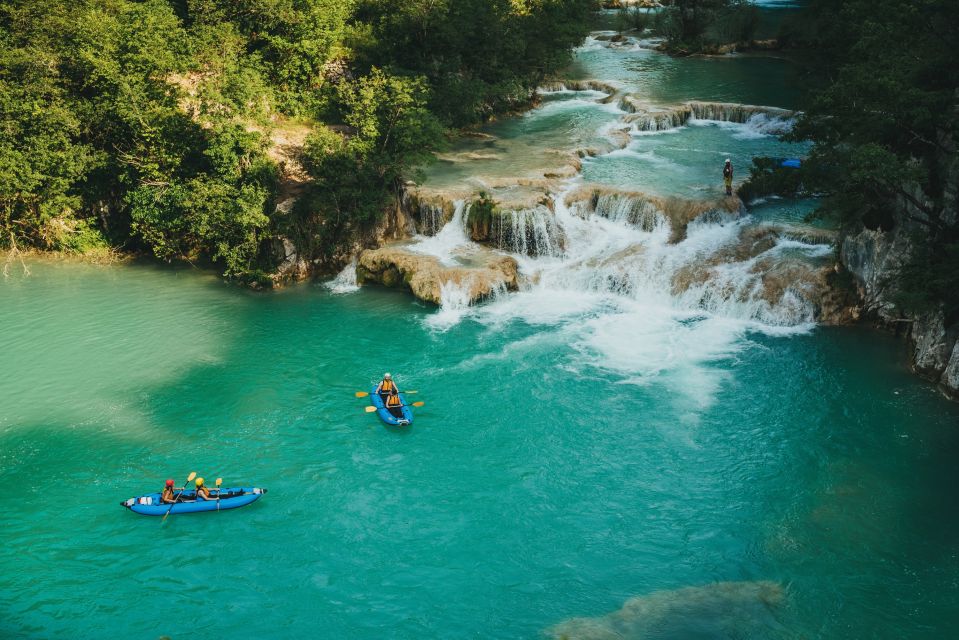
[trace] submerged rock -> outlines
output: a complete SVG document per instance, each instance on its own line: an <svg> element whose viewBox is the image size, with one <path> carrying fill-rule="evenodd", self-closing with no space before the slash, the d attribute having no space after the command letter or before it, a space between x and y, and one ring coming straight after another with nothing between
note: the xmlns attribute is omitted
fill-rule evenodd
<svg viewBox="0 0 959 640"><path fill-rule="evenodd" d="M785 599L783 586L771 581L751 582L721 582L703 586L656 592L628 600L620 610L594 618L573 618L547 630L549 636L558 640L639 640L649 638L742 638L753 637L764 629L775 628L778 624L773 612Z"/></svg>
<svg viewBox="0 0 959 640"><path fill-rule="evenodd" d="M515 291L518 286L518 266L515 259L489 251L471 253L469 266L446 266L435 256L415 253L402 246L387 246L364 251L358 256L357 275L360 284L374 282L389 287L406 287L419 299L437 304L442 302L444 288L454 286L472 304L488 297L498 291Z"/></svg>

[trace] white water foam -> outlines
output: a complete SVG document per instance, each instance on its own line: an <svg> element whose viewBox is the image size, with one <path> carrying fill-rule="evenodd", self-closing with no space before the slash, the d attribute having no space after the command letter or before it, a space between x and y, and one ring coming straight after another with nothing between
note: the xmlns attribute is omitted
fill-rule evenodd
<svg viewBox="0 0 959 640"><path fill-rule="evenodd" d="M448 281L440 284L440 308L438 312L428 317L426 322L429 327L442 331L448 330L459 323L470 308L470 290L473 283L468 280L459 283Z"/></svg>
<svg viewBox="0 0 959 640"><path fill-rule="evenodd" d="M410 251L422 254L436 256L445 266L453 266L459 263L457 257L473 252L477 249L477 245L471 241L467 234L466 223L471 204L459 199L455 204L453 218L441 228L439 232L431 236L417 236L413 244L408 247Z"/></svg>
<svg viewBox="0 0 959 640"><path fill-rule="evenodd" d="M445 330L469 317L499 334L515 323L538 326L540 331L561 333L568 350L562 365L581 371L600 370L618 376L622 382L636 385L667 384L678 407L692 419L714 399L725 375L714 363L729 358L748 345L751 331L784 336L808 331L813 327L814 307L801 289L788 286L778 294L767 286L763 265L787 251L818 255L829 248L780 238L772 247L748 259L735 259L736 251L752 221L733 214L707 214L688 224L684 240L670 244L672 228L665 215L651 203L629 195L605 195L568 205L565 199L578 184L573 180L555 202L555 213L545 208L536 214L552 221L553 230L541 229L542 237L534 251L517 243L507 247L518 261L523 278L519 293L502 294L483 304L469 306L468 287L447 282L442 288L441 309L428 320L429 327ZM514 212L515 227L530 230L529 212ZM562 236L563 242L545 240Z"/></svg>
<svg viewBox="0 0 959 640"><path fill-rule="evenodd" d="M795 119L791 118L774 116L761 113L757 113L749 117L745 123L691 117L687 122L687 126L713 126L733 131L732 138L740 140L751 140L783 135L789 133L795 124Z"/></svg>
<svg viewBox="0 0 959 640"><path fill-rule="evenodd" d="M359 288L357 281L357 258L355 255L350 262L344 268L335 278L325 283L323 285L335 294L343 294L357 291Z"/></svg>

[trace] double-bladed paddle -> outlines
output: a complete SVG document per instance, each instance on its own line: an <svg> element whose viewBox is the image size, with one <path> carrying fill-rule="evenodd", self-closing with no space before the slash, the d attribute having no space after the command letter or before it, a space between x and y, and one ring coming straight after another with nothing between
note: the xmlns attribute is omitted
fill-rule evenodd
<svg viewBox="0 0 959 640"><path fill-rule="evenodd" d="M354 394L356 398L361 398L369 396L371 392L359 391ZM419 392L415 390L410 390L408 391L402 391L399 393L408 394L416 394Z"/></svg>
<svg viewBox="0 0 959 640"><path fill-rule="evenodd" d="M406 406L421 407L425 405L425 402L419 401L411 404L407 404L399 405L397 406ZM365 407L365 412L370 413L374 412L378 410L378 408L374 406ZM383 407L388 409L393 407Z"/></svg>
<svg viewBox="0 0 959 640"><path fill-rule="evenodd" d="M170 506L168 510L164 515L161 521L161 526L165 521L170 514L177 501L182 494L188 484L194 480L197 474L196 472L191 472L188 477L183 487L179 493L174 497L174 501Z"/></svg>

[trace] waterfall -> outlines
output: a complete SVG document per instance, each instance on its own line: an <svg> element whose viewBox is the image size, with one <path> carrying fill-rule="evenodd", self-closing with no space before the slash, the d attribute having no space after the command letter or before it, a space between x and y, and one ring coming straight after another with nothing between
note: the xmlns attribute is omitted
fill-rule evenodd
<svg viewBox="0 0 959 640"><path fill-rule="evenodd" d="M630 124L634 132L641 133L665 131L678 128L684 126L692 116L692 110L688 107L680 107L674 109L662 111L650 111L643 109L635 109L628 115L623 118L624 122Z"/></svg>
<svg viewBox="0 0 959 640"><path fill-rule="evenodd" d="M446 211L445 207L441 204L429 202L423 202L419 204L419 231L422 235L431 236L436 235L443 227L445 223Z"/></svg>
<svg viewBox="0 0 959 640"><path fill-rule="evenodd" d="M793 127L797 113L792 111L773 107L727 103L693 101L674 108L652 108L639 98L632 95L624 95L619 100L618 107L627 114L621 120L630 125L634 134L651 133L666 131L684 126L691 121L697 120L743 124L760 135L781 135L789 132Z"/></svg>
<svg viewBox="0 0 959 640"><path fill-rule="evenodd" d="M446 330L457 324L467 312L471 303L470 291L473 284L472 280L468 278L460 282L448 281L442 282L440 286L440 310L428 318L427 323L432 329Z"/></svg>
<svg viewBox="0 0 959 640"><path fill-rule="evenodd" d="M475 309L474 314L537 316L548 307L569 309L573 314L601 299L614 306L653 305L674 314L721 318L778 329L807 327L814 319L819 265L814 259L829 251L826 245L802 244L770 230L758 235L751 220L734 212L706 209L686 224L686 234L677 240L670 217L662 209L662 204L641 194L597 193L585 198L582 192L570 198L571 187L555 201L555 213L545 207L504 213L499 244L502 249L518 254L526 283L523 291ZM798 251L803 259L785 260L786 251ZM525 295L540 300L535 306L521 301Z"/></svg>
<svg viewBox="0 0 959 640"><path fill-rule="evenodd" d="M609 193L595 196L590 203L591 211L617 223L635 226L647 232L652 232L656 227L668 223L662 210L650 200L638 195Z"/></svg>
<svg viewBox="0 0 959 640"><path fill-rule="evenodd" d="M792 111L773 107L727 103L693 101L686 103L695 119L740 123L744 124L751 118L757 115L783 120L793 119L797 114Z"/></svg>
<svg viewBox="0 0 959 640"><path fill-rule="evenodd" d="M469 250L475 246L470 239L466 230L466 222L472 202L457 200L454 204L454 212L450 221L440 227L434 235L419 237L415 243L410 246L410 250L418 253L436 256L445 265L457 265L456 254Z"/></svg>
<svg viewBox="0 0 959 640"><path fill-rule="evenodd" d="M497 246L503 250L528 256L547 256L556 257L562 254L563 240L562 230L556 222L554 214L546 207L541 205L535 208L503 211L497 217Z"/></svg>
<svg viewBox="0 0 959 640"><path fill-rule="evenodd" d="M359 288L357 281L357 267L358 261L357 256L354 255L351 260L341 271L335 278L323 284L333 293L336 294L350 293L358 290Z"/></svg>

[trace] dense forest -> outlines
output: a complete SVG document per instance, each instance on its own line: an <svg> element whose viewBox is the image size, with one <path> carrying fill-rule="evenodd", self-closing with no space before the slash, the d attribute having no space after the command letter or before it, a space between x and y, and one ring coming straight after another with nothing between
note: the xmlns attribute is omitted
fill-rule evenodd
<svg viewBox="0 0 959 640"><path fill-rule="evenodd" d="M15 0L0 5L0 246L81 252L110 247L217 265L226 275L253 278L272 264L268 240L282 234L296 235L320 255L375 221L400 182L431 156L449 128L466 126L528 103L538 82L568 61L571 49L585 36L594 0ZM290 210L276 208L289 168L280 143L295 132L308 132L301 164L306 170L298 205Z"/></svg>
<svg viewBox="0 0 959 640"><path fill-rule="evenodd" d="M959 3L952 0L811 0L800 22L792 27L792 37L805 49L809 59L809 101L792 137L816 143L803 176L806 189L826 195L818 215L832 219L846 235L865 229L893 230L898 224L914 236L912 250L888 282L895 303L904 313L921 313L944 307L946 327L959 320L959 212L957 206L959 163L956 148L959 119Z"/></svg>
<svg viewBox="0 0 959 640"><path fill-rule="evenodd" d="M0 247L85 252L111 248L214 265L229 276L257 279L276 264L272 240L289 236L312 257L332 261L336 253L376 225L406 179L414 178L452 131L528 105L538 83L561 68L589 29L591 10L624 2L587 0L15 0L0 4ZM800 18L784 25L777 45L801 51L811 90L794 138L814 141L814 149L799 178L789 175L787 183L825 196L819 215L833 218L847 234L863 228L889 229L904 220L922 233L897 275L898 303L908 312L945 303L949 319L959 319L959 234L956 223L956 131L959 84L959 4L951 0L808 0ZM753 38L757 22L757 8L745 0L670 0L654 12L634 5L620 9L622 27L654 30L671 54L686 55ZM772 169L758 164L754 178Z"/></svg>

